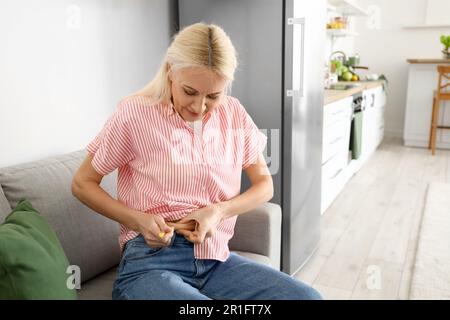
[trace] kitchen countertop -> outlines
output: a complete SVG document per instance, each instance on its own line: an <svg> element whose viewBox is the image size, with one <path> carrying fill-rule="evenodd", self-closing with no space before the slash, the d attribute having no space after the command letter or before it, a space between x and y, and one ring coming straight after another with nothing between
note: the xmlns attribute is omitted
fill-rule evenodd
<svg viewBox="0 0 450 320"><path fill-rule="evenodd" d="M407 62L411 64L435 64L446 63L450 63L450 59L407 59Z"/></svg>
<svg viewBox="0 0 450 320"><path fill-rule="evenodd" d="M326 89L324 96L324 105L327 105L333 102L344 99L355 94L363 91L369 89L377 87L382 85L384 81L366 81L344 82L337 82L340 84L359 84L359 86L357 87L346 90L330 90Z"/></svg>

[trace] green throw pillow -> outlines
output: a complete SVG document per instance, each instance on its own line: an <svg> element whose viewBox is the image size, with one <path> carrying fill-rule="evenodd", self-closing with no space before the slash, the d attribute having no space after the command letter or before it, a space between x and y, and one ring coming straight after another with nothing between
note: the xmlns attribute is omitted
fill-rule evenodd
<svg viewBox="0 0 450 320"><path fill-rule="evenodd" d="M28 200L22 199L0 226L0 299L77 299L76 290L67 288L67 280L70 275L66 273L69 263L61 245L53 229L32 205Z"/></svg>

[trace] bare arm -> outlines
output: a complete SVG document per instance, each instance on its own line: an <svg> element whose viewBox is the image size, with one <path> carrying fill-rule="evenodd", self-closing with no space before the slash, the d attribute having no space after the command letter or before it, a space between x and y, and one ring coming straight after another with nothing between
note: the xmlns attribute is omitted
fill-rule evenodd
<svg viewBox="0 0 450 320"><path fill-rule="evenodd" d="M80 201L93 210L105 216L122 224L135 231L138 231L136 216L139 212L129 208L117 200L113 198L99 186L104 176L96 172L91 163L93 156L89 152L87 156L73 178L72 185L72 194L80 200Z"/></svg>
<svg viewBox="0 0 450 320"><path fill-rule="evenodd" d="M113 198L105 191L101 188L100 184L103 178L93 167L91 163L93 155L89 153L83 162L73 178L72 185L72 194L88 207L106 217L126 226L130 229L143 234L149 244L156 245L163 243L168 243L173 233L173 229L166 225L163 218L155 215L146 214L128 207L119 201ZM162 240L158 235L161 231L167 233Z"/></svg>

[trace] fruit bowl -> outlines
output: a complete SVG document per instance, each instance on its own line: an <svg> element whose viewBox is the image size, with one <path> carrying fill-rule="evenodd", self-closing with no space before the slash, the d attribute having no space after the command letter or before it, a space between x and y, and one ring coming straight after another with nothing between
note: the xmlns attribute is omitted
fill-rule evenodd
<svg viewBox="0 0 450 320"><path fill-rule="evenodd" d="M359 76L356 74L350 71L346 71L339 77L339 81L348 81L346 82L355 81L359 81Z"/></svg>

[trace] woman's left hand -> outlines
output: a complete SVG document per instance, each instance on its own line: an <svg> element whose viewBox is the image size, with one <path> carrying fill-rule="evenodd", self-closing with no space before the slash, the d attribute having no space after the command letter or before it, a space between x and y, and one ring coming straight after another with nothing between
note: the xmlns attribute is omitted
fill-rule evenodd
<svg viewBox="0 0 450 320"><path fill-rule="evenodd" d="M216 231L217 226L219 225L222 220L224 216L224 212L222 207L221 208L219 204L215 204L196 210L192 212L178 222L179 224L188 223L194 221L195 223L195 230L181 229L176 230L176 232L182 235L189 241L196 243L202 243L204 239L212 236Z"/></svg>

